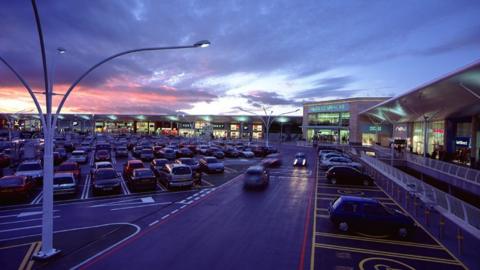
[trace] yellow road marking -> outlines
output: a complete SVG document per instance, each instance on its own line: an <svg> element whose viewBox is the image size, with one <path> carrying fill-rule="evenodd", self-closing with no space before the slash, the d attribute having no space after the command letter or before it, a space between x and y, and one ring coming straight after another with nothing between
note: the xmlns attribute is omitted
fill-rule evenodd
<svg viewBox="0 0 480 270"><path fill-rule="evenodd" d="M0 247L0 250L5 249L13 248L22 246L26 246L34 243L23 243L25 244L11 245L13 246Z"/></svg>
<svg viewBox="0 0 480 270"><path fill-rule="evenodd" d="M33 266L34 262L34 260L30 259L30 261L28 263L27 268L26 266L25 270L31 270ZM37 242L36 241L37 245L34 250L33 254L37 253L40 249L41 245L41 242Z"/></svg>
<svg viewBox="0 0 480 270"><path fill-rule="evenodd" d="M318 155L316 155L316 170L314 187L315 189L314 209L313 227L312 230L313 230L312 235L311 257L310 264L310 270L314 270L314 265L315 249L314 244L315 246L315 238L317 214L317 200L318 196L317 193L318 175L319 171L318 170Z"/></svg>
<svg viewBox="0 0 480 270"><path fill-rule="evenodd" d="M387 265L383 264L383 262L392 262L395 264L397 264L403 266L405 270L416 270L416 269L409 265L405 263L395 260L386 258L376 257L372 257L370 258L366 258L362 260L359 264L360 270L365 270L365 263L370 261L374 261L376 260L382 262L382 264L375 264L374 266L377 270L377 266L385 266L385 269L396 269L398 268L393 268Z"/></svg>
<svg viewBox="0 0 480 270"><path fill-rule="evenodd" d="M452 260L434 257L424 256L409 254L402 253L388 252L377 250L359 248L355 248L344 246L326 244L322 244L316 243L315 247L334 250L339 250L343 251L360 253L392 257L416 260L425 261L444 264L457 265L461 265L461 263L455 260Z"/></svg>
<svg viewBox="0 0 480 270"><path fill-rule="evenodd" d="M31 257L33 253L35 247L37 243L38 242L33 242L35 243L30 243L30 246L25 255L18 269L21 270L23 270L25 267L27 263Z"/></svg>
<svg viewBox="0 0 480 270"><path fill-rule="evenodd" d="M436 245L424 244L420 243L403 241L389 240L365 237L347 235L339 234L326 233L322 232L317 232L316 235L319 236L337 238L344 239L348 239L362 241L371 242L382 243L398 245L409 246L419 247L433 249L438 249L443 250L442 246Z"/></svg>
<svg viewBox="0 0 480 270"><path fill-rule="evenodd" d="M445 251L455 260L465 269L468 269L463 262L458 259L457 257L452 254L448 248L447 248L430 233L423 225L417 222L416 221L417 226L421 227L424 232L428 235L439 245L444 248ZM387 196L405 213L413 219L415 220L416 219L412 217L409 212L404 209L400 204L396 203L396 202L384 189L379 186L378 186L385 194Z"/></svg>

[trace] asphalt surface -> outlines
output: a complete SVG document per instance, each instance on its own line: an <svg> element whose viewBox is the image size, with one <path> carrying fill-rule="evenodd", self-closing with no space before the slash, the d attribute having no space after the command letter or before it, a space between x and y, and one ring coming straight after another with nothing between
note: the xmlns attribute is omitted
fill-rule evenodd
<svg viewBox="0 0 480 270"><path fill-rule="evenodd" d="M0 269L7 269L231 269L399 269L466 269L463 265L420 226L411 239L401 240L389 235L368 235L360 233L343 233L334 228L328 218L327 206L334 198L343 194L375 197L391 207L404 211L377 186L335 186L328 183L323 172L317 170L315 152L309 148L285 145L281 147L283 166L271 170L270 186L263 190L244 190L242 174L247 167L259 163L261 159L225 159L226 168L225 174L203 175L203 185L190 190L167 191L160 185L154 192L132 193L126 185L119 195L93 196L88 188L89 164L82 166L83 175L80 190L76 196L68 198L56 198L54 217L54 246L63 251L60 255L46 262L33 261L30 256L40 249L41 215L41 195L37 192L36 201L0 207ZM307 152L309 163L307 168L292 168L294 154L300 151ZM114 160L116 170L121 171L126 159Z"/></svg>

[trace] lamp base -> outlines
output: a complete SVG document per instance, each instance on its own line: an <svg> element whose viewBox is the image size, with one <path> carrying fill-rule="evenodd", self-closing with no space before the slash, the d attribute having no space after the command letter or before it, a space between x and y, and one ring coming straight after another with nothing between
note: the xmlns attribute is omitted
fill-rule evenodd
<svg viewBox="0 0 480 270"><path fill-rule="evenodd" d="M40 261L44 261L49 259L61 253L61 250L55 249L51 249L49 252L45 253L42 251L37 252L37 253L32 256L33 260Z"/></svg>

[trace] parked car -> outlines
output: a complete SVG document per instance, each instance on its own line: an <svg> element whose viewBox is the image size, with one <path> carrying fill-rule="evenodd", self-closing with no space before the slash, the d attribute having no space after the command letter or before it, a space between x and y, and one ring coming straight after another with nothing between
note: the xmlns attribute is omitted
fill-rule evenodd
<svg viewBox="0 0 480 270"><path fill-rule="evenodd" d="M162 170L167 163L169 163L170 162L166 159L154 159L150 164L150 165L151 170L156 174L154 175L158 176L160 170Z"/></svg>
<svg viewBox="0 0 480 270"><path fill-rule="evenodd" d="M3 176L0 180L0 199L6 199L10 200L15 199L28 199L32 194L35 187L35 184L33 180L25 176L19 176L12 175L8 176Z"/></svg>
<svg viewBox="0 0 480 270"><path fill-rule="evenodd" d="M216 157L218 159L223 159L225 156L224 152L220 149L217 147L210 147L207 151L206 155Z"/></svg>
<svg viewBox="0 0 480 270"><path fill-rule="evenodd" d="M101 161L110 161L111 159L111 155L109 150L102 149L100 150L96 150L95 155L95 160L96 162Z"/></svg>
<svg viewBox="0 0 480 270"><path fill-rule="evenodd" d="M110 168L101 168L96 170L92 176L92 193L95 195L99 194L103 192L110 192L121 193L121 182L122 180L119 174L114 169Z"/></svg>
<svg viewBox="0 0 480 270"><path fill-rule="evenodd" d="M103 168L110 168L114 169L113 164L111 162L107 161L102 161L98 162L95 162L91 170L91 174L94 174L96 170Z"/></svg>
<svg viewBox="0 0 480 270"><path fill-rule="evenodd" d="M71 156L69 160L75 162L82 164L86 163L87 161L87 155L85 151L81 150L76 150L74 151L73 151Z"/></svg>
<svg viewBox="0 0 480 270"><path fill-rule="evenodd" d="M198 145L196 149L196 152L197 154L206 155L209 148L209 146L207 145Z"/></svg>
<svg viewBox="0 0 480 270"><path fill-rule="evenodd" d="M184 187L188 186L189 187L193 186L193 176L191 168L187 165L181 164L175 163L177 164L168 164L160 171L159 176L159 181L163 183L167 188L178 187Z"/></svg>
<svg viewBox="0 0 480 270"><path fill-rule="evenodd" d="M367 186L373 184L373 179L369 176L363 173L357 169L353 167L347 166L333 166L327 170L326 175L327 179L333 184L343 184L347 183L354 184L361 184Z"/></svg>
<svg viewBox="0 0 480 270"><path fill-rule="evenodd" d="M337 166L340 165L353 167L357 169L361 170L363 166L360 163L354 162L350 159L343 157L333 157L327 160L324 160L320 162L320 169L325 170L327 170L333 166Z"/></svg>
<svg viewBox="0 0 480 270"><path fill-rule="evenodd" d="M128 157L128 151L127 147L122 145L123 146L120 146L116 147L115 152L116 157Z"/></svg>
<svg viewBox="0 0 480 270"><path fill-rule="evenodd" d="M60 147L59 147L55 149L55 152L58 152L60 156L63 160L66 160L68 155L66 150L64 149L66 148Z"/></svg>
<svg viewBox="0 0 480 270"><path fill-rule="evenodd" d="M282 165L282 160L280 154L276 153L272 154L270 154L265 157L262 161L262 165L267 168L276 167L278 167Z"/></svg>
<svg viewBox="0 0 480 270"><path fill-rule="evenodd" d="M25 161L21 163L20 164L17 168L17 170L15 174L17 176L25 176L30 178L34 180L39 180L43 179L43 169L40 161L38 160L35 160L31 161Z"/></svg>
<svg viewBox="0 0 480 270"><path fill-rule="evenodd" d="M349 158L351 157L346 154L338 152L329 152L327 153L321 154L319 158L320 158L320 161L327 160L334 157L342 157Z"/></svg>
<svg viewBox="0 0 480 270"><path fill-rule="evenodd" d="M125 179L126 180L127 180L132 176L134 168L135 169L144 168L144 165L142 161L140 160L130 160L125 164L123 172Z"/></svg>
<svg viewBox="0 0 480 270"><path fill-rule="evenodd" d="M61 173L56 173L54 174L53 183L53 191L54 195L67 195L65 194L73 195L77 193L77 179L74 175L73 173L65 172L59 172Z"/></svg>
<svg viewBox="0 0 480 270"><path fill-rule="evenodd" d="M199 160L200 167L200 170L204 172L211 173L217 172L218 173L223 173L224 171L224 163L218 160L217 158L213 157L205 157Z"/></svg>
<svg viewBox="0 0 480 270"><path fill-rule="evenodd" d="M252 147L252 150L256 157L266 157L264 156L268 155L268 148L264 146L261 146L257 145Z"/></svg>
<svg viewBox="0 0 480 270"><path fill-rule="evenodd" d="M293 164L294 168L295 166L299 166L306 167L307 165L307 158L305 154L306 153L300 152L296 154L295 157Z"/></svg>
<svg viewBox="0 0 480 270"><path fill-rule="evenodd" d="M154 159L155 158L154 153L152 148L143 148L140 154L140 159L143 161L150 161Z"/></svg>
<svg viewBox="0 0 480 270"><path fill-rule="evenodd" d="M79 181L81 176L81 172L80 167L76 162L70 162L66 161L68 162L64 162L54 171L57 173L72 173L77 181Z"/></svg>
<svg viewBox="0 0 480 270"><path fill-rule="evenodd" d="M160 156L163 158L170 160L174 160L176 157L176 153L173 149L169 147L164 147L160 152Z"/></svg>
<svg viewBox="0 0 480 270"><path fill-rule="evenodd" d="M192 172L194 172L198 170L200 165L199 166L199 162L192 158L186 157L182 158L180 158L176 160L175 159L175 163L179 164L183 164L189 166L192 170Z"/></svg>
<svg viewBox="0 0 480 270"><path fill-rule="evenodd" d="M244 158L253 158L255 155L251 149L252 148L243 148L240 152L240 156Z"/></svg>
<svg viewBox="0 0 480 270"><path fill-rule="evenodd" d="M177 152L177 157L190 157L190 158L194 156L194 154L189 148L183 147L184 148L180 148Z"/></svg>
<svg viewBox="0 0 480 270"><path fill-rule="evenodd" d="M266 167L259 165L255 166L253 166L248 168L245 173L244 176L244 187L246 188L261 187L265 187L269 184L270 176L268 169Z"/></svg>
<svg viewBox="0 0 480 270"><path fill-rule="evenodd" d="M341 231L353 231L366 232L378 234L390 234L397 235L402 238L406 238L415 232L416 225L414 220L407 215L397 210L385 206L375 199L363 197L349 196L341 196L330 204L328 211L331 222Z"/></svg>
<svg viewBox="0 0 480 270"><path fill-rule="evenodd" d="M233 147L227 147L224 149L224 153L226 157L233 158L238 158L240 156L240 152L236 149Z"/></svg>
<svg viewBox="0 0 480 270"><path fill-rule="evenodd" d="M161 151L163 147L158 145L156 146L154 146L153 149L155 157L161 157Z"/></svg>
<svg viewBox="0 0 480 270"><path fill-rule="evenodd" d="M156 188L156 177L152 170L148 168L140 168L138 169L134 169L132 175L127 181L127 182L132 190L145 190L143 189L155 190Z"/></svg>
<svg viewBox="0 0 480 270"><path fill-rule="evenodd" d="M63 158L61 157L60 153L56 152L53 152L53 156L54 166L57 166L63 162Z"/></svg>
<svg viewBox="0 0 480 270"><path fill-rule="evenodd" d="M3 153L0 153L0 168L4 168L10 166L11 162L10 156L7 155Z"/></svg>
<svg viewBox="0 0 480 270"><path fill-rule="evenodd" d="M134 147L133 148L132 152L134 157L139 158L140 158L140 155L143 148L143 146L138 145Z"/></svg>

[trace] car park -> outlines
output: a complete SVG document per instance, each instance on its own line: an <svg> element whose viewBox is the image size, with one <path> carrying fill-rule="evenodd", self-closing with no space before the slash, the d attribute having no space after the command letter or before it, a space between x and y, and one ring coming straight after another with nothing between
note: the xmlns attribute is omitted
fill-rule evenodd
<svg viewBox="0 0 480 270"><path fill-rule="evenodd" d="M246 188L265 187L269 184L270 176L268 169L266 167L259 165L255 166L253 166L248 168L244 174L243 179L244 177L244 187Z"/></svg>
<svg viewBox="0 0 480 270"><path fill-rule="evenodd" d="M176 160L175 159L175 163L179 164L183 164L189 166L192 170L192 172L194 172L198 170L200 165L199 166L199 162L192 158L184 157L185 158L180 158Z"/></svg>
<svg viewBox="0 0 480 270"><path fill-rule="evenodd" d="M224 171L224 163L218 160L217 158L213 157L205 157L199 160L200 167L200 170L204 172L211 173L223 173Z"/></svg>
<svg viewBox="0 0 480 270"><path fill-rule="evenodd" d="M17 170L15 174L17 176L25 176L32 179L36 180L40 180L43 179L43 170L41 162L38 160L33 160L29 161L25 161L21 163L20 164L17 168Z"/></svg>
<svg viewBox="0 0 480 270"><path fill-rule="evenodd" d="M293 166L299 166L306 167L307 165L307 158L305 154L306 153L300 152L296 154L294 159Z"/></svg>
<svg viewBox="0 0 480 270"><path fill-rule="evenodd" d="M367 186L373 184L373 179L369 176L363 173L357 169L353 167L349 166L333 166L327 170L326 175L327 179L329 180L331 184L359 184Z"/></svg>
<svg viewBox="0 0 480 270"><path fill-rule="evenodd" d="M0 177L0 199L6 199L10 200L17 199L28 199L31 195L34 189L35 185L33 180L25 176L17 176L12 175L8 176Z"/></svg>
<svg viewBox="0 0 480 270"><path fill-rule="evenodd" d="M127 180L132 176L134 168L135 169L144 168L144 165L142 161L140 160L130 160L125 164L124 168L123 173L126 180Z"/></svg>
<svg viewBox="0 0 480 270"><path fill-rule="evenodd" d="M70 162L66 161L68 162L63 162L61 165L56 168L55 172L58 173L72 173L74 176L76 180L80 180L81 172L79 165L75 162Z"/></svg>
<svg viewBox="0 0 480 270"><path fill-rule="evenodd" d="M167 164L159 173L159 181L164 184L167 188L178 187L189 187L193 186L193 176L191 168L187 165L175 163L176 164Z"/></svg>
<svg viewBox="0 0 480 270"><path fill-rule="evenodd" d="M96 162L101 161L110 161L111 159L111 155L109 150L102 149L100 150L96 150L95 155L95 160Z"/></svg>
<svg viewBox="0 0 480 270"><path fill-rule="evenodd" d="M377 200L371 198L351 196L340 196L331 203L328 210L330 220L336 228L344 232L351 231L364 232L383 235L388 234L399 236L401 238L406 238L414 233L416 226L415 221L409 216L397 210L385 206Z"/></svg>
<svg viewBox="0 0 480 270"><path fill-rule="evenodd" d="M78 163L83 164L87 162L87 155L85 151L81 150L75 150L74 152L73 150L71 157L70 156L69 161L77 162Z"/></svg>
<svg viewBox="0 0 480 270"><path fill-rule="evenodd" d="M121 193L121 182L122 180L120 176L114 169L110 168L101 168L96 170L92 176L92 193L95 195L105 192L110 192Z"/></svg>
<svg viewBox="0 0 480 270"><path fill-rule="evenodd" d="M339 165L346 166L354 167L355 168L361 170L363 166L360 163L354 162L350 159L343 157L333 157L327 160L324 160L320 162L320 169L324 170L328 170L330 167Z"/></svg>
<svg viewBox="0 0 480 270"><path fill-rule="evenodd" d="M59 172L61 173L56 173L54 174L53 183L53 191L54 195L67 195L65 194L73 195L77 193L77 180L73 174L68 172Z"/></svg>
<svg viewBox="0 0 480 270"><path fill-rule="evenodd" d="M134 169L132 174L130 178L127 181L127 182L129 186L132 190L144 190L146 189L151 190L155 190L156 188L156 177L152 170L148 168L141 168L137 169Z"/></svg>

